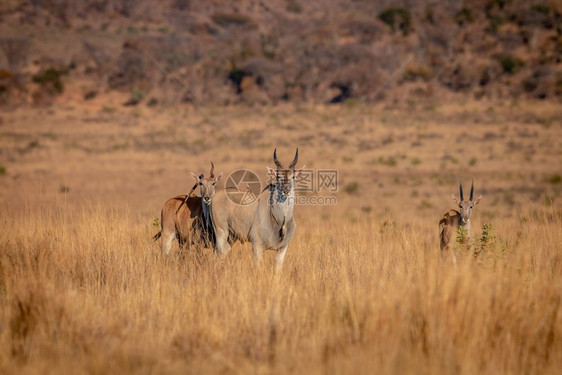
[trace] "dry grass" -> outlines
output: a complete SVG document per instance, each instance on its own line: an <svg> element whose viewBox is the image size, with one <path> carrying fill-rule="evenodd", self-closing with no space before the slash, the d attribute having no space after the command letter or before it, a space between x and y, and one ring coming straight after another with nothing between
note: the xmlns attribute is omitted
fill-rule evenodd
<svg viewBox="0 0 562 375"><path fill-rule="evenodd" d="M25 212L2 211L0 268L2 294L0 355L2 372L78 370L88 372L152 371L157 372L331 372L438 373L556 373L562 363L562 318L560 313L562 263L560 253L562 213L558 207L533 207L516 212L511 219L503 220L493 229L497 239L477 259L467 253L455 268L439 261L435 225L374 219L340 223L331 218L321 221L301 217L298 234L293 242L282 274L273 276L271 261L256 269L250 258L250 250L237 248L227 260L218 261L206 250L163 257L151 237L154 231L146 219L132 213L99 207L85 207L80 215L68 216L62 203L47 207L31 207ZM381 288L401 305L395 304Z"/></svg>
<svg viewBox="0 0 562 375"><path fill-rule="evenodd" d="M196 113L172 108L155 112L118 111L110 113L88 108L57 107L54 112L23 110L3 114L6 125L0 127L1 163L5 168L0 189L0 373L100 373L115 372L200 373L204 372L423 373L557 373L562 364L562 258L562 210L560 204L560 145L559 106L498 106L492 111L469 103L464 106L410 110L369 108L313 161L311 156L345 121L353 110L326 108L284 108L230 109L212 114L235 135L247 142L246 154ZM268 253L261 268L254 266L248 244L236 246L228 259L216 260L207 249L163 256L151 237L157 230L151 225L165 199L191 186L185 171L207 169L209 160L226 173L244 165L265 172L274 145L278 145L282 162L291 156L295 145L301 146L301 162L315 168L339 168L341 180L337 206L299 206L296 210L297 229L281 274L273 275L273 257ZM480 239L482 224L493 223L493 237L478 253L463 250L456 268L440 261L436 224L446 209L452 208L449 198L460 176L475 177L477 193L485 195L474 213L473 232ZM354 194L346 193L343 187L356 181Z"/></svg>

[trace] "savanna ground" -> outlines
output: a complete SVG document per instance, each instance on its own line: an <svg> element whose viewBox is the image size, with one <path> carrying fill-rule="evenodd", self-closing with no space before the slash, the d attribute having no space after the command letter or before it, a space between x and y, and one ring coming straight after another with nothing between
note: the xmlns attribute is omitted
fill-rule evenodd
<svg viewBox="0 0 562 375"><path fill-rule="evenodd" d="M190 106L124 108L96 100L87 103L67 102L40 109L21 108L2 113L0 129L0 247L0 371L6 373L101 373L114 372L199 373L203 372L422 373L557 373L562 366L562 206L562 113L557 102L461 102L454 104L369 105L343 130L357 107L350 103L339 107L311 106L209 108L217 127ZM340 180L336 206L298 206L295 211L297 228L281 273L273 275L273 255L267 252L261 268L254 265L249 244L235 246L229 258L216 260L209 249L178 252L166 258L152 239L157 230L153 224L165 199L187 191L193 184L188 172L207 172L210 159L225 174L244 166L264 177L275 147L286 164L300 146L300 167L338 169ZM467 195L471 177L483 201L474 209L472 249L461 249L457 266L441 261L438 245L438 220L453 205L450 194L458 194L458 178L463 176Z"/></svg>

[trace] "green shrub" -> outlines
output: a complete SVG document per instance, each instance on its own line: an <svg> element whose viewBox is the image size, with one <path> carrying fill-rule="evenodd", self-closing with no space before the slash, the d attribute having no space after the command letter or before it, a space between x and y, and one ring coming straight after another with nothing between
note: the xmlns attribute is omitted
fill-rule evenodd
<svg viewBox="0 0 562 375"><path fill-rule="evenodd" d="M474 20L474 16L471 10L467 8L463 7L462 9L455 14L454 19L457 24L461 26L465 24L466 23L472 23Z"/></svg>
<svg viewBox="0 0 562 375"><path fill-rule="evenodd" d="M388 8L379 14L378 18L385 23L395 32L397 26L401 30L403 35L407 35L409 33L411 26L411 16L409 10L405 8Z"/></svg>
<svg viewBox="0 0 562 375"><path fill-rule="evenodd" d="M461 226L459 226L457 233L456 241L457 245L461 246L461 245L465 243L468 237L468 232L466 228Z"/></svg>
<svg viewBox="0 0 562 375"><path fill-rule="evenodd" d="M562 176L558 174L554 174L556 175L551 176L548 181L552 184L558 184L562 183Z"/></svg>
<svg viewBox="0 0 562 375"><path fill-rule="evenodd" d="M289 0L287 1L287 5L286 7L287 11L298 14L302 13L303 9L301 5L298 1L294 0Z"/></svg>
<svg viewBox="0 0 562 375"><path fill-rule="evenodd" d="M6 168L4 166L0 166L0 175L5 175L6 173Z"/></svg>
<svg viewBox="0 0 562 375"><path fill-rule="evenodd" d="M503 20L501 17L495 16L490 16L489 19L490 30L495 33L496 32L498 31L499 27L503 24Z"/></svg>
<svg viewBox="0 0 562 375"><path fill-rule="evenodd" d="M145 91L141 89L135 89L131 92L131 96L130 99L124 104L127 105L137 105L146 95Z"/></svg>
<svg viewBox="0 0 562 375"><path fill-rule="evenodd" d="M515 73L524 65L522 60L512 55L505 55L500 57L499 56L499 61L502 67L504 72L509 74L513 74Z"/></svg>
<svg viewBox="0 0 562 375"><path fill-rule="evenodd" d="M359 186L358 182L354 181L348 184L344 187L344 191L349 194L353 194L357 193Z"/></svg>
<svg viewBox="0 0 562 375"><path fill-rule="evenodd" d="M550 13L550 9L548 5L542 4L533 4L530 9L536 12L541 13L545 15L547 15Z"/></svg>
<svg viewBox="0 0 562 375"><path fill-rule="evenodd" d="M378 163L383 165L390 166L395 166L397 165L397 161L394 157L390 156L388 158L380 157L378 159Z"/></svg>
<svg viewBox="0 0 562 375"><path fill-rule="evenodd" d="M255 22L249 17L242 14L232 12L234 13L216 13L211 16L211 19L217 24L224 27L233 26L255 26Z"/></svg>
<svg viewBox="0 0 562 375"><path fill-rule="evenodd" d="M404 74L404 80L409 81L413 81L419 78L425 81L430 81L433 76L433 71L429 68L425 66L421 65L423 66L412 66L407 68Z"/></svg>
<svg viewBox="0 0 562 375"><path fill-rule="evenodd" d="M62 72L54 68L50 68L32 76L33 82L44 85L52 85L52 86L56 92L61 93L64 91L64 85L61 79Z"/></svg>

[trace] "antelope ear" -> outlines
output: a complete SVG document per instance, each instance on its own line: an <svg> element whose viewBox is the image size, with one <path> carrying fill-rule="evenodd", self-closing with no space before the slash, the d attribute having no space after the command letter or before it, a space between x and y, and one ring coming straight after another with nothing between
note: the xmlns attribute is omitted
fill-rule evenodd
<svg viewBox="0 0 562 375"><path fill-rule="evenodd" d="M475 206L479 204L482 197L482 195L479 195L477 199L473 202L473 206Z"/></svg>
<svg viewBox="0 0 562 375"><path fill-rule="evenodd" d="M271 176L276 177L276 170L269 167L265 167L267 168L267 172L269 172L267 174Z"/></svg>
<svg viewBox="0 0 562 375"><path fill-rule="evenodd" d="M197 176L192 172L191 171L191 175L195 181L199 182L199 177Z"/></svg>
<svg viewBox="0 0 562 375"><path fill-rule="evenodd" d="M461 203L459 199L453 194L452 193L452 198L455 203L459 204Z"/></svg>
<svg viewBox="0 0 562 375"><path fill-rule="evenodd" d="M218 182L221 178L223 174L223 172L219 172L221 173L215 178L215 182Z"/></svg>
<svg viewBox="0 0 562 375"><path fill-rule="evenodd" d="M302 172L306 166L304 166L298 170L294 173L294 177L296 178L299 177Z"/></svg>

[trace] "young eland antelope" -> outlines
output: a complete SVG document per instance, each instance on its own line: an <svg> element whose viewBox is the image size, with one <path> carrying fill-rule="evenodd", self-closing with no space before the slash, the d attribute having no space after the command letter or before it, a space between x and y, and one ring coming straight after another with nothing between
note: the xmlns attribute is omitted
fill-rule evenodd
<svg viewBox="0 0 562 375"><path fill-rule="evenodd" d="M474 190L473 180L472 182L469 200L465 201L463 195L462 181L459 185L460 200L453 193L452 198L458 205L459 211L451 209L443 216L439 222L440 234L440 247L443 254L449 247L451 241L457 238L458 231L459 227L463 227L466 232L465 242L470 238L472 208L480 203L481 195L475 200L473 200ZM453 253L453 260L456 261L455 256Z"/></svg>
<svg viewBox="0 0 562 375"><path fill-rule="evenodd" d="M161 211L161 230L153 237L155 241L162 237L162 251L168 256L174 239L177 239L181 250L184 244L193 245L199 243L207 244L215 238L212 232L212 224L210 223L209 206L215 193L215 185L222 176L222 172L216 178L214 175L214 166L211 161L210 178L205 178L203 174L196 176L192 173L192 175L197 182L187 195L179 195L166 201ZM193 194L194 190L199 186L201 194L200 197Z"/></svg>

